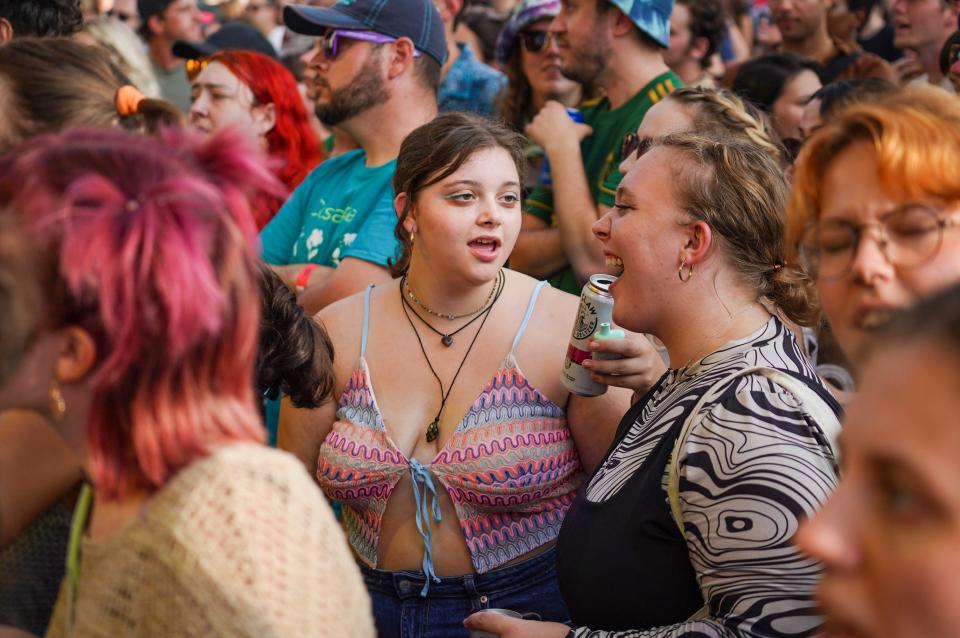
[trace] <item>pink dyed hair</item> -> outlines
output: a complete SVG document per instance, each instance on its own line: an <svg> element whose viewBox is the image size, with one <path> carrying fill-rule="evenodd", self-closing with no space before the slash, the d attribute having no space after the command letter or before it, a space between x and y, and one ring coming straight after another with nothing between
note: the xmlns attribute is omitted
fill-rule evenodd
<svg viewBox="0 0 960 638"><path fill-rule="evenodd" d="M0 160L0 203L25 219L36 239L52 325L79 325L91 333L99 346L87 435L92 479L109 498L119 496L132 486L159 488L178 471L225 442L265 440L254 396L253 374L258 335L257 232L247 199L254 188L274 195L284 189L249 142L229 131L204 141L186 132L166 131L157 139L112 130L80 130L35 138Z"/></svg>

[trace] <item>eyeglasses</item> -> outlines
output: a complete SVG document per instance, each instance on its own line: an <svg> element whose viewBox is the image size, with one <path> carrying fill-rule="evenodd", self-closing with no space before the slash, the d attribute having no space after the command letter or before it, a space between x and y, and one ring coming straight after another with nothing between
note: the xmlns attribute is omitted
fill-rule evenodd
<svg viewBox="0 0 960 638"><path fill-rule="evenodd" d="M339 53L339 39L342 38L364 41L379 44L384 44L396 41L399 38L396 38L371 31L361 31L337 29L331 29L325 35L320 38L320 46L327 60L335 60ZM421 51L414 49L414 57L420 57Z"/></svg>
<svg viewBox="0 0 960 638"><path fill-rule="evenodd" d="M641 137L635 132L628 132L624 137L621 145L620 154L621 161L625 160L632 154L636 152L638 160L649 150L652 145L652 139L648 137Z"/></svg>
<svg viewBox="0 0 960 638"><path fill-rule="evenodd" d="M901 269L915 268L927 262L937 254L942 243L944 230L958 225L957 214L942 216L937 208L925 204L911 203L897 208L882 216L875 222L858 226L838 220L827 220L810 229L805 235L801 245L804 264L812 275L827 280L837 280L847 275L851 270L864 234L870 229L877 229L874 238L883 254L890 264Z"/></svg>
<svg viewBox="0 0 960 638"><path fill-rule="evenodd" d="M197 77L208 65L211 61L209 57L196 59L187 59L185 65L185 70L187 77L190 82L194 81Z"/></svg>
<svg viewBox="0 0 960 638"><path fill-rule="evenodd" d="M526 30L520 32L519 35L524 48L531 53L540 53L548 48L550 40L556 38L556 35L548 31L540 30Z"/></svg>

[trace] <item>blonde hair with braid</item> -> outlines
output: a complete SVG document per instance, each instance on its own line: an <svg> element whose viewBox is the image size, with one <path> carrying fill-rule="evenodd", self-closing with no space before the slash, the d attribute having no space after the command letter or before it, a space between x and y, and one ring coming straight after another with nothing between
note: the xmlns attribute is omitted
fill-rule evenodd
<svg viewBox="0 0 960 638"><path fill-rule="evenodd" d="M766 115L730 91L705 88L685 87L673 92L666 98L685 106L693 122L693 131L711 134L742 136L769 154L778 162L782 162L784 158L784 150Z"/></svg>

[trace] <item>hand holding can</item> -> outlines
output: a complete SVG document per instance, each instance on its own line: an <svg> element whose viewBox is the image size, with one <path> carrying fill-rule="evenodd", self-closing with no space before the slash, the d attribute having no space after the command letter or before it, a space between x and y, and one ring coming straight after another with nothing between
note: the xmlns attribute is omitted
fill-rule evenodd
<svg viewBox="0 0 960 638"><path fill-rule="evenodd" d="M589 346L600 329L601 324L607 324L608 330L612 320L613 299L609 292L610 285L617 279L613 275L597 274L590 277L583 289L576 319L561 374L563 384L571 393L583 396L597 396L606 392L607 388L606 384L597 382L592 378L590 369L582 365L594 357Z"/></svg>

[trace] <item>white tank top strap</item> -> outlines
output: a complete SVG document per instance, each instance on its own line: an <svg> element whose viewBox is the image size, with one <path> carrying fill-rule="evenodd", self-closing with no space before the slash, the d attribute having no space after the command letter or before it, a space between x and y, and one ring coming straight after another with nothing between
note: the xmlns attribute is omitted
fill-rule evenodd
<svg viewBox="0 0 960 638"><path fill-rule="evenodd" d="M375 285L371 284L366 289L364 296L364 310L362 324L361 346L360 357L365 358L369 326L370 302L371 293Z"/></svg>
<svg viewBox="0 0 960 638"><path fill-rule="evenodd" d="M513 354L523 335L533 312L539 295L544 286L548 285L547 280L542 280L534 287L524 315L511 347L510 354Z"/></svg>

